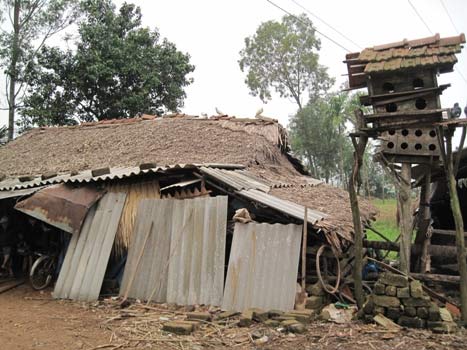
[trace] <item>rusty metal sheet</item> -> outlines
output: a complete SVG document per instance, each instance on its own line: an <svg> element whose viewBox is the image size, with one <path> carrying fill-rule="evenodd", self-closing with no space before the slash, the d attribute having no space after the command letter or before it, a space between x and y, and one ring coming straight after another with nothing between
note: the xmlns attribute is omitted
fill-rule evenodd
<svg viewBox="0 0 467 350"><path fill-rule="evenodd" d="M227 310L242 311L253 307L257 307L266 310L276 309L285 311L292 310L294 306L302 232L302 225L290 225L258 223L251 223L243 224L237 222L235 226L222 305L222 309Z"/></svg>
<svg viewBox="0 0 467 350"><path fill-rule="evenodd" d="M170 199L154 200L143 200L139 206L136 221L136 229L131 242L120 293L123 297L127 292L129 298L181 304L199 304L220 305L223 293L227 207L227 196L218 196L181 200Z"/></svg>
<svg viewBox="0 0 467 350"><path fill-rule="evenodd" d="M72 187L64 184L60 184L47 187L37 192L30 197L17 203L15 209L67 232L74 234L78 233L89 210L102 196L104 192L92 186Z"/></svg>
<svg viewBox="0 0 467 350"><path fill-rule="evenodd" d="M104 195L97 205L92 207L87 216L80 233L72 236L53 293L54 298L78 300L81 301L94 301L98 299L110 255L120 219L126 199L126 193L111 192Z"/></svg>

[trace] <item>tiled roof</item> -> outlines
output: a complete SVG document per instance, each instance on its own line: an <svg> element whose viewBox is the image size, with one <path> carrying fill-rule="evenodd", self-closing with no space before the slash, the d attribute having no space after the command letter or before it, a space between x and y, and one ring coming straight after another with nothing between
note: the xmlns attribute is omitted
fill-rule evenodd
<svg viewBox="0 0 467 350"><path fill-rule="evenodd" d="M391 72L422 67L439 67L441 73L451 71L454 65L457 61L455 54L460 53L462 48L461 44L466 42L464 33L453 37L440 38L439 33L430 37L413 40L404 40L388 44L380 45L365 49L359 53L348 54L346 62L348 66L349 74L350 88L363 87L365 81L364 76L368 74L386 72Z"/></svg>

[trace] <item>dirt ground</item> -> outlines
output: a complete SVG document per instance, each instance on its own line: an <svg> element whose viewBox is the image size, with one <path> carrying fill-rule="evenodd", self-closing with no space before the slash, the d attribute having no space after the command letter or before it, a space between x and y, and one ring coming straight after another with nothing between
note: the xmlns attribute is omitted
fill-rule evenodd
<svg viewBox="0 0 467 350"><path fill-rule="evenodd" d="M356 322L349 324L339 324L315 322L309 325L306 333L300 335L288 334L257 324L248 328L237 328L235 319L223 324L207 323L190 336L177 336L161 331L162 324L169 320L184 318L186 309L173 307L166 305L153 305L133 304L123 309L118 306L118 301L110 299L91 304L52 300L49 290L41 293L33 291L25 284L0 295L0 350L19 349L86 349L197 349L210 348L214 349L227 348L250 349L307 349L356 350L371 349L375 350L396 349L420 350L425 349L467 349L467 334L465 330L450 335L434 334L428 331L412 330L404 330L397 332L389 332L379 327Z"/></svg>

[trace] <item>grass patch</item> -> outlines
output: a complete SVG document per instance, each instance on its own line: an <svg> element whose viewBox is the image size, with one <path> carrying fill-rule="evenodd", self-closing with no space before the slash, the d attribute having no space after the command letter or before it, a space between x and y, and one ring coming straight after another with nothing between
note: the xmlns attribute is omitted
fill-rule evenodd
<svg viewBox="0 0 467 350"><path fill-rule="evenodd" d="M395 241L399 234L399 229L397 225L396 215L397 209L397 203L396 199L385 199L384 201L380 199L373 199L372 202L378 210L379 214L376 221L372 223L372 227L390 240ZM370 230L367 230L367 239L370 240L385 241L380 236ZM391 259L397 259L397 252L390 252L388 256Z"/></svg>

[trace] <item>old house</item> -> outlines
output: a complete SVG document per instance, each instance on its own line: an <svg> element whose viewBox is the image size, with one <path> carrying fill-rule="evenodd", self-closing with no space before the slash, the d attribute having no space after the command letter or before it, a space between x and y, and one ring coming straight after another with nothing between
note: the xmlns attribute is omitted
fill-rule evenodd
<svg viewBox="0 0 467 350"><path fill-rule="evenodd" d="M72 235L54 291L55 297L94 301L98 297L105 275L122 273L120 292L122 296L183 304L198 303L221 305L227 309L240 309L251 306L292 308L299 271L300 249L304 220L308 229L309 279L315 278L312 261L318 247L324 244L330 247L337 257L342 258L352 242L352 221L347 192L327 185L309 176L300 161L292 155L285 130L277 121L266 118L248 119L220 116L205 119L184 115L157 117L144 115L139 118L88 123L77 126L41 128L34 129L0 148L0 211L14 213L21 220L30 215ZM362 202L362 221L371 220L374 213L370 205Z"/></svg>

